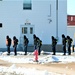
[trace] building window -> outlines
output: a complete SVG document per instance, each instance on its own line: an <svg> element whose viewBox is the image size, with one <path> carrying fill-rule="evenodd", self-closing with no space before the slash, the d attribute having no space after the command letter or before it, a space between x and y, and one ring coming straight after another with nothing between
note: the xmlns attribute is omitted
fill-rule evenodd
<svg viewBox="0 0 75 75"><path fill-rule="evenodd" d="M27 27L22 27L22 34L27 34Z"/></svg>
<svg viewBox="0 0 75 75"><path fill-rule="evenodd" d="M33 34L33 29L34 28L30 27L30 34Z"/></svg>
<svg viewBox="0 0 75 75"><path fill-rule="evenodd" d="M24 34L27 34L27 27L24 27Z"/></svg>
<svg viewBox="0 0 75 75"><path fill-rule="evenodd" d="M23 10L31 10L32 9L32 5L31 0L24 0L23 5Z"/></svg>
<svg viewBox="0 0 75 75"><path fill-rule="evenodd" d="M2 23L0 23L0 29L2 27Z"/></svg>

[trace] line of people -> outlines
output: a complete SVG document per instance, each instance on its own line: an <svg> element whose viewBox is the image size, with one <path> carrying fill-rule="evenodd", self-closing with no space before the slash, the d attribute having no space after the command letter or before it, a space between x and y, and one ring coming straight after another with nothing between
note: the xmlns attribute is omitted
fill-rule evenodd
<svg viewBox="0 0 75 75"><path fill-rule="evenodd" d="M13 40L11 40L11 39L7 34L6 38L6 42L7 50L8 54L6 55L10 55L10 49L11 43L13 45L14 53L14 55L17 55L17 50L18 40L15 35L13 38ZM39 56L41 51L40 49L42 45L42 41L37 37L36 37L35 33L33 36L34 42L34 50L38 49L38 50ZM23 51L25 52L24 55L27 55L27 50L29 41L27 37L25 36L27 35L24 35L23 40Z"/></svg>
<svg viewBox="0 0 75 75"><path fill-rule="evenodd" d="M62 33L62 47L64 54L62 55L66 55L66 46L68 50L68 55L71 55L71 46L73 39L72 41L72 37L71 39L70 36L65 37L64 33L63 35ZM10 49L11 43L13 45L14 53L14 55L17 55L17 50L18 40L15 35L13 38L13 40L11 40L11 39L7 34L6 38L6 42L7 50L8 54L6 55L10 55ZM40 55L42 43L42 42L34 33L33 37L34 41L34 50L38 49L36 50L38 50L38 55ZM24 35L23 42L23 49L25 53L23 54L26 55L27 55L27 49L29 41L27 37ZM53 55L56 55L56 46L58 41L53 35L52 38L52 47Z"/></svg>
<svg viewBox="0 0 75 75"><path fill-rule="evenodd" d="M35 33L33 36L34 42L34 50L38 49L38 54L40 55L41 50L40 49L42 45L42 41L37 37L36 37ZM24 44L23 48L24 47L23 49L25 53L24 55L27 55L27 49L29 41L27 37L24 35L24 39L23 46Z"/></svg>
<svg viewBox="0 0 75 75"><path fill-rule="evenodd" d="M62 33L62 46L63 52L64 54L62 55L66 55L66 46L68 50L68 55L71 55L71 45L73 40L72 39L70 36L65 37L64 33L63 35ZM56 45L58 41L53 35L52 38L52 47L53 55L56 55Z"/></svg>
<svg viewBox="0 0 75 75"><path fill-rule="evenodd" d="M13 38L13 42L11 39L7 34L6 38L6 42L7 50L8 54L6 55L10 55L10 49L11 43L13 45L14 53L14 55L17 55L17 49L16 51L18 43L18 40L15 35Z"/></svg>
<svg viewBox="0 0 75 75"><path fill-rule="evenodd" d="M71 37L69 36L65 37L64 33L63 35L62 33L62 42L63 50L64 54L62 55L66 55L66 46L68 50L68 55L71 55L71 45L73 41Z"/></svg>

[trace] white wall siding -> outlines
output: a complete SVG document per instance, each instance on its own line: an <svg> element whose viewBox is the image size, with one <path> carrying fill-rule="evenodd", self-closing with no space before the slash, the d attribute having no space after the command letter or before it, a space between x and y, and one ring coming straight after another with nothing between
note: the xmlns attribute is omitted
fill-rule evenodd
<svg viewBox="0 0 75 75"><path fill-rule="evenodd" d="M62 37L61 39L63 33L64 34L65 34L66 37L67 33L67 0L59 0L59 4L57 5L59 5L58 10L58 33L59 43L63 42L62 41Z"/></svg>
<svg viewBox="0 0 75 75"><path fill-rule="evenodd" d="M67 29L67 35L71 37L73 39L75 36L74 37L75 31L75 26L68 26Z"/></svg>
<svg viewBox="0 0 75 75"><path fill-rule="evenodd" d="M34 32L43 42L43 44L51 44L51 36L55 36L56 38L56 0L32 0L32 10L23 10L23 0L18 0L20 1L14 0L4 0L0 2L0 22L3 23L3 27L1 28L0 29L0 47L2 48L6 47L5 42L6 35L9 35L12 39L14 35L19 39L20 37L20 25L24 25L27 19L28 20L29 20L30 23L35 26L35 32ZM67 14L67 3L66 5L67 1L65 0L58 0L59 2L59 10L58 15L59 13L58 18L58 29L59 45L61 42L61 36L63 32L66 36L67 26L67 20L66 22ZM50 3L51 5L51 15L49 18L50 12ZM52 21L50 24L48 19L51 19Z"/></svg>

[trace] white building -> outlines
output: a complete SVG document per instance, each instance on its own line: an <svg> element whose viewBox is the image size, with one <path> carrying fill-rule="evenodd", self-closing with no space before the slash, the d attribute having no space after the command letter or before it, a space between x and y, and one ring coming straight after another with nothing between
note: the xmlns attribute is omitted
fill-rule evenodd
<svg viewBox="0 0 75 75"><path fill-rule="evenodd" d="M67 15L67 26L68 24L67 29L67 35L71 37L73 40L72 45L75 45L75 15Z"/></svg>
<svg viewBox="0 0 75 75"><path fill-rule="evenodd" d="M29 38L29 45L33 45L33 34L37 34L35 35L38 36L42 41L44 46L45 45L50 45L52 41L51 40L51 36L56 36L54 37L58 38L58 43L60 46L61 42L61 35L64 34L66 35L67 33L67 0L0 0L0 23L2 23L2 27L0 27L0 48L6 48L5 40L7 35L9 35L11 39L12 38L14 37L12 36L16 36L19 40L19 46L22 42L22 38L24 34L25 35Z"/></svg>

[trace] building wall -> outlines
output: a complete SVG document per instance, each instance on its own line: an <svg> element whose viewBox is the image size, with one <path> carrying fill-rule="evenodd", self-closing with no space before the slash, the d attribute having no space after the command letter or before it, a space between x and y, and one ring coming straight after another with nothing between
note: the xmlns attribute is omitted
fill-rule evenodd
<svg viewBox="0 0 75 75"><path fill-rule="evenodd" d="M67 18L67 26L68 24L67 29L67 35L69 35L73 40L73 44L75 44L75 15L68 15Z"/></svg>
<svg viewBox="0 0 75 75"><path fill-rule="evenodd" d="M2 29L1 27L0 30L0 47L2 48L6 48L5 41L6 35L9 35L12 39L14 35L20 40L20 25L24 25L27 19L30 23L32 23L30 24L35 26L35 30L34 33L42 40L43 44L51 44L51 36L56 36L54 37L58 36L59 42L58 40L58 44L61 44L61 37L62 33L66 35L67 33L67 1L65 0L58 0L58 27L57 29L56 21L57 17L56 19L56 0L32 0L32 10L23 10L23 2L22 0L16 1L18 0L2 0L4 1L0 1L0 21L3 25ZM50 3L51 5L51 12L50 9ZM51 18L51 22L49 24L49 22ZM58 31L58 35L57 33Z"/></svg>
<svg viewBox="0 0 75 75"><path fill-rule="evenodd" d="M67 33L67 0L59 0L59 4L58 13L59 14L58 17L58 38L59 42L57 43L61 44L62 40L61 36L63 33L66 37ZM63 6L63 4L64 4L64 5Z"/></svg>
<svg viewBox="0 0 75 75"><path fill-rule="evenodd" d="M68 35L72 38L74 38L75 28L75 26L68 26L67 29L67 35Z"/></svg>
<svg viewBox="0 0 75 75"><path fill-rule="evenodd" d="M75 46L75 26L68 26L67 29L67 35L68 35L73 39L73 43Z"/></svg>

